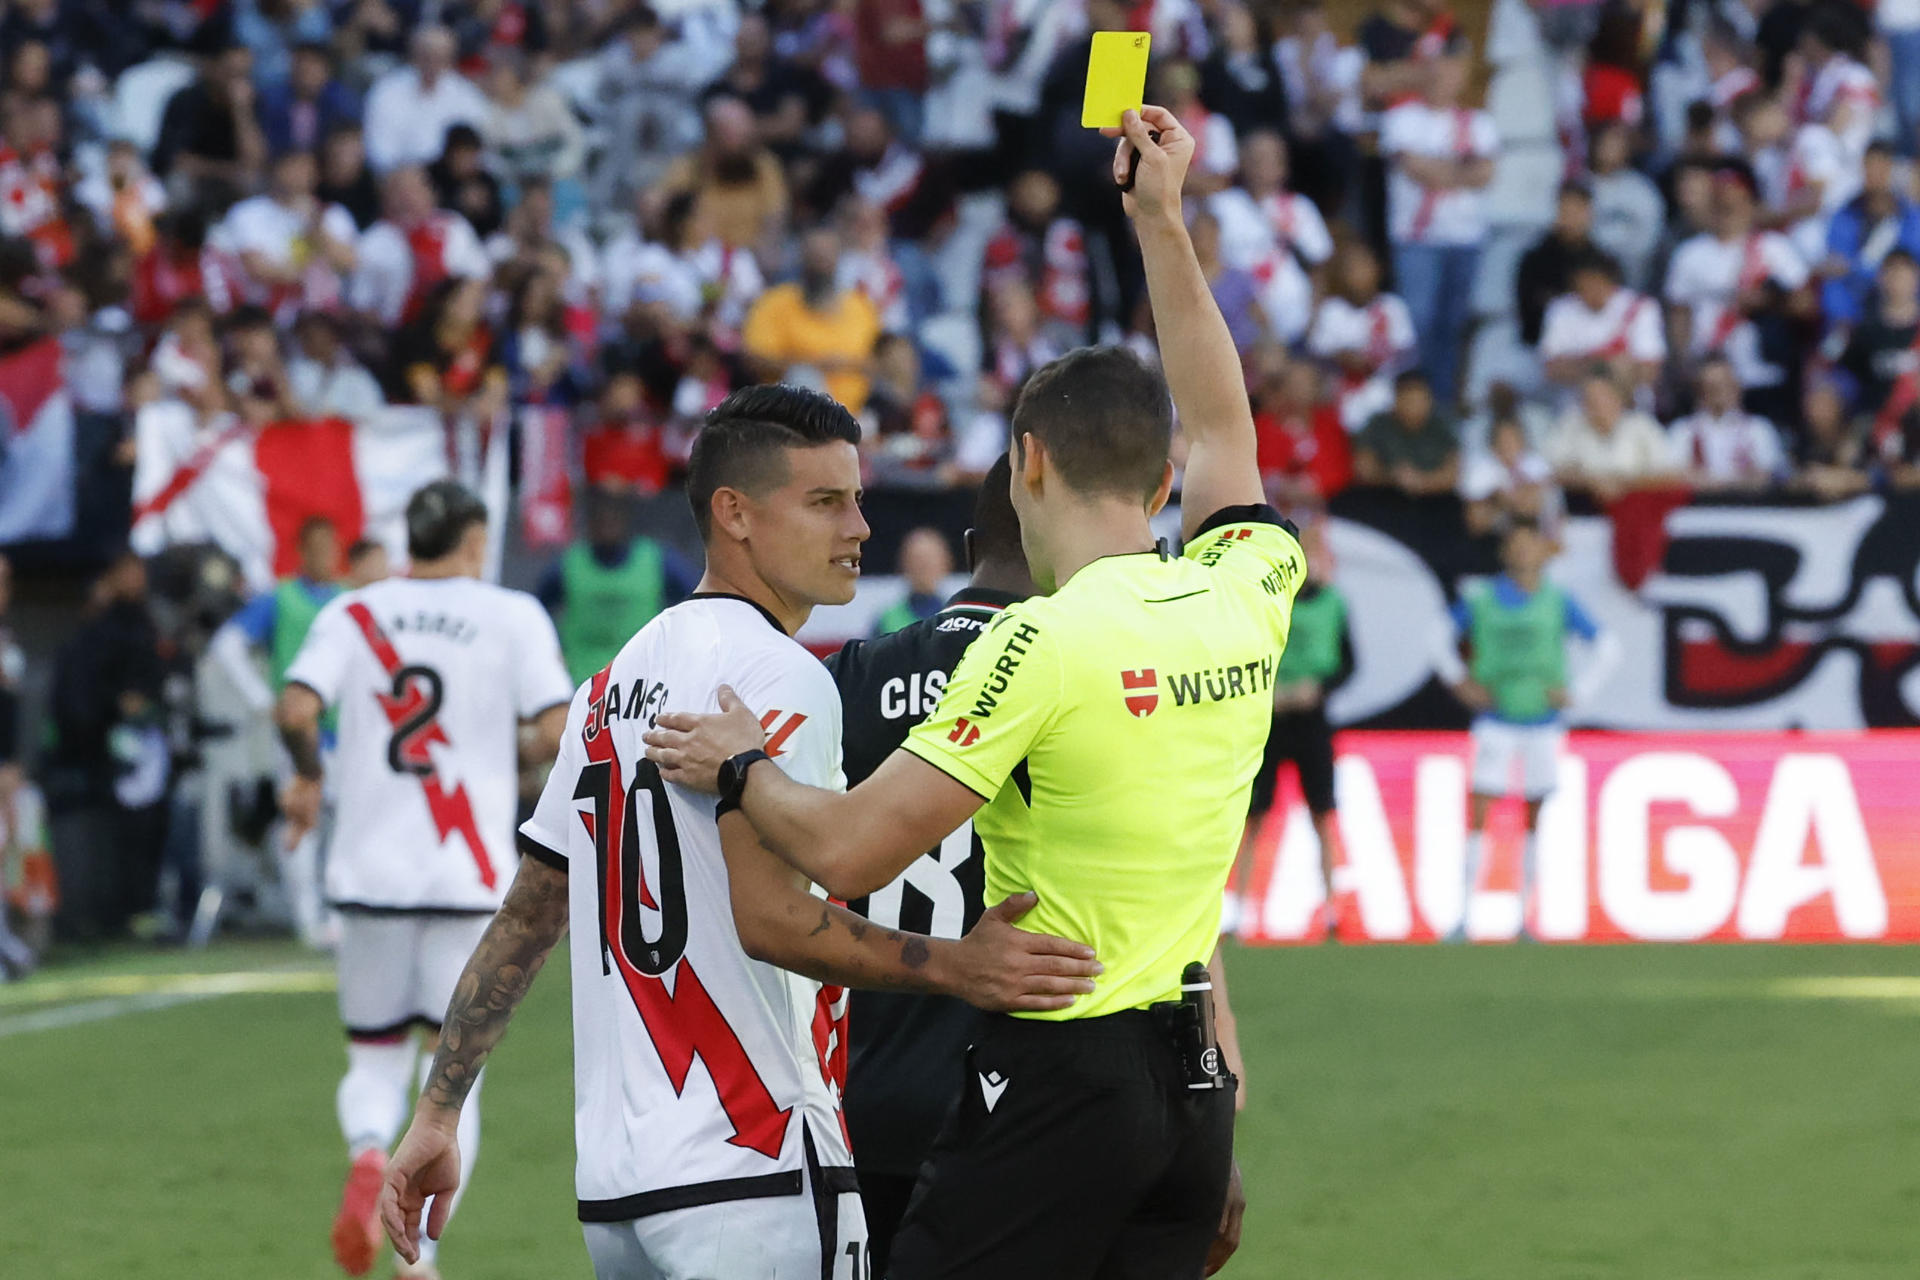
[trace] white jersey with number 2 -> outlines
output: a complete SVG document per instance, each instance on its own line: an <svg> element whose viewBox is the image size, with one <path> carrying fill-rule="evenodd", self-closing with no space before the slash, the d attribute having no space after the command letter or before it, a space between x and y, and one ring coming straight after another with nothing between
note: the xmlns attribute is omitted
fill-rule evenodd
<svg viewBox="0 0 1920 1280"><path fill-rule="evenodd" d="M286 678L307 686L339 714L338 747L329 765L338 789L337 813L328 852L326 895L337 904L391 910L479 911L498 908L517 865L514 834L518 792L518 723L567 702L572 690L552 622L537 600L526 594L465 577L385 580L337 597L318 614Z"/></svg>
<svg viewBox="0 0 1920 1280"><path fill-rule="evenodd" d="M698 595L651 620L573 699L559 757L532 818L522 826L522 850L569 873L578 1195L583 1220L610 1222L725 1200L800 1194L810 1144L816 1166L844 1175L850 1163L837 1099L844 1073L843 992L747 957L736 932L714 798L666 783L645 756L642 736L664 711L714 712L720 684L729 684L762 718L774 762L803 784L842 789L840 699L827 670L757 605L736 596Z"/></svg>

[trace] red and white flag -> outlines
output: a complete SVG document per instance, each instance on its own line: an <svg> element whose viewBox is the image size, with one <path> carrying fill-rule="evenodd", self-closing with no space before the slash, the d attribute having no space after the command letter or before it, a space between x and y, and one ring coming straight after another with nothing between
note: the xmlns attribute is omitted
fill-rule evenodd
<svg viewBox="0 0 1920 1280"><path fill-rule="evenodd" d="M74 410L63 380L61 344L54 338L46 338L0 360L0 544L66 538L72 533L75 516Z"/></svg>
<svg viewBox="0 0 1920 1280"><path fill-rule="evenodd" d="M397 558L404 558L403 512L408 499L420 486L449 474L448 434L438 413L420 408L392 408L353 422L340 419L278 423L254 431L229 414L203 424L189 407L174 400L143 407L136 419L133 548L148 556L172 544L211 541L237 559L250 587L263 590L298 566L297 537L301 525L318 514L332 517L344 543L360 536L378 537Z"/></svg>

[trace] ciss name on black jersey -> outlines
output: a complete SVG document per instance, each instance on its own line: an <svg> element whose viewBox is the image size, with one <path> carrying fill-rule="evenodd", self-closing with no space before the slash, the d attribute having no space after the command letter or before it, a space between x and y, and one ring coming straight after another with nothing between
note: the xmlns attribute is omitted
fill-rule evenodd
<svg viewBox="0 0 1920 1280"><path fill-rule="evenodd" d="M858 1168L864 1173L912 1177L919 1170L962 1083L964 1055L976 1032L976 1012L953 997L854 991L849 1016L850 1059L843 1107ZM967 648L1017 596L971 587L955 596L939 613L881 638L850 642L826 662L841 696L843 711L843 765L849 789L871 775L937 705L948 676ZM889 886L848 906L881 926L956 939L974 926L984 909L984 853L969 821L920 858Z"/></svg>

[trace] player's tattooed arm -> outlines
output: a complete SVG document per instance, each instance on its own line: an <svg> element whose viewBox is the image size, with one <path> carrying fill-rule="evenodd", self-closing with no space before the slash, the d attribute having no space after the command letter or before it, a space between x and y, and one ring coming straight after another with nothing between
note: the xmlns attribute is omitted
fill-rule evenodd
<svg viewBox="0 0 1920 1280"><path fill-rule="evenodd" d="M565 874L538 860L524 857L505 901L482 937L459 980L445 1018L426 1087L420 1101L420 1112L437 1111L451 1121L458 1113L486 1061L547 958L565 932L568 919L568 880Z"/></svg>
<svg viewBox="0 0 1920 1280"><path fill-rule="evenodd" d="M1012 923L1037 902L1031 894L1013 898L990 909L966 938L954 941L883 928L835 903L823 902L808 891L805 880L764 847L742 815L734 814L720 820L736 929L744 949L755 958L824 982L863 989L898 990L951 995L992 1011L1038 1011L1062 1009L1093 989L1092 979L1101 971L1090 949L1075 942L1022 931Z"/></svg>
<svg viewBox="0 0 1920 1280"><path fill-rule="evenodd" d="M305 685L294 683L284 688L276 710L275 720L282 740L300 778L317 781L322 775L319 735L319 723L324 705L319 695Z"/></svg>

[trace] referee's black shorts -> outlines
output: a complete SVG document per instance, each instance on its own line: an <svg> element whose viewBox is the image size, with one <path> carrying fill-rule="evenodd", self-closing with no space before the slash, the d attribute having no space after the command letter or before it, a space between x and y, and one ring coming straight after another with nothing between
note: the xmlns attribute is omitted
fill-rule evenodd
<svg viewBox="0 0 1920 1280"><path fill-rule="evenodd" d="M1172 1043L1144 1010L1063 1023L993 1017L966 1056L966 1077L957 1103L919 1179L892 1251L888 1280L1188 1280L1199 1277L1222 1217L1232 1162L1233 1090L1189 1090Z"/></svg>
<svg viewBox="0 0 1920 1280"><path fill-rule="evenodd" d="M1257 816L1270 812L1274 803L1280 765L1290 759L1297 767L1303 796L1310 812L1316 816L1336 811L1333 731L1322 705L1310 709L1274 715L1261 768L1255 779L1249 803L1250 815Z"/></svg>

